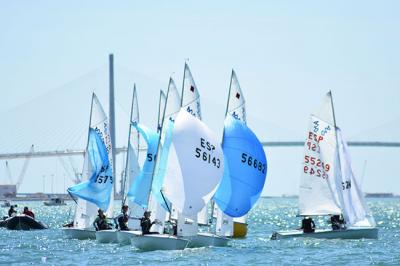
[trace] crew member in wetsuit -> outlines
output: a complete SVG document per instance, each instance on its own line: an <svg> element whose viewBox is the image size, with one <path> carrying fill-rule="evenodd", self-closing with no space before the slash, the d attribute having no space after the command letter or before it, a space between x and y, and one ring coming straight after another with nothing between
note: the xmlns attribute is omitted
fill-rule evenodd
<svg viewBox="0 0 400 266"><path fill-rule="evenodd" d="M24 214L33 218L35 218L35 216L33 212L28 209L29 208L25 206L24 209L23 214Z"/></svg>
<svg viewBox="0 0 400 266"><path fill-rule="evenodd" d="M124 231L128 231L130 230L127 225L129 218L128 211L129 207L126 205L125 204L122 208L122 214L118 216L117 220L118 224L120 230Z"/></svg>
<svg viewBox="0 0 400 266"><path fill-rule="evenodd" d="M303 217L301 229L303 229L303 232L306 233L313 233L315 230L315 224L311 217L305 217L304 219Z"/></svg>
<svg viewBox="0 0 400 266"><path fill-rule="evenodd" d="M105 230L111 229L109 222L103 211L100 208L98 211L98 215L93 223L94 228L95 226L96 231Z"/></svg>
<svg viewBox="0 0 400 266"><path fill-rule="evenodd" d="M11 217L15 216L17 213L18 212L14 209L14 205L11 205L9 210L8 211L8 216Z"/></svg>
<svg viewBox="0 0 400 266"><path fill-rule="evenodd" d="M339 230L345 228L345 222L342 216L340 215L332 215L330 219L331 227L332 225L332 230Z"/></svg>
<svg viewBox="0 0 400 266"><path fill-rule="evenodd" d="M142 229L142 233L143 235L148 234L156 234L159 232L150 232L150 229L152 225L157 223L157 220L154 220L152 223L150 219L151 212L149 211L145 211L143 216L140 220L140 224Z"/></svg>

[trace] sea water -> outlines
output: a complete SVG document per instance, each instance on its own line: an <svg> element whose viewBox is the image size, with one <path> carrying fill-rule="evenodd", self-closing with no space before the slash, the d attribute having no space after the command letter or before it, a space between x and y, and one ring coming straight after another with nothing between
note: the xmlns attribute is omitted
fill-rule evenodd
<svg viewBox="0 0 400 266"><path fill-rule="evenodd" d="M248 221L249 225L249 231L246 239L231 241L229 246L220 248L212 247L192 249L188 249L181 251L159 251L143 252L136 249L132 246L121 246L117 244L101 244L93 240L77 240L65 239L61 230L61 225L71 221L73 214L74 202L68 202L67 206L45 207L42 202L17 202L19 211L24 206L28 206L34 211L37 218L47 224L51 229L32 231L12 231L0 228L0 264L9 265L133 265L141 264L146 265L296 265L367 265L371 264L386 265L400 265L400 198L376 199L368 199L368 204L375 217L379 231L379 239L343 240L339 239L331 240L302 238L281 240L269 240L273 231L298 228L300 224L300 218L296 217L297 209L297 199L291 198L262 198L250 213ZM326 216L315 219L319 227L326 226ZM7 208L2 208L0 215L7 213ZM115 208L119 209L120 203L116 201Z"/></svg>

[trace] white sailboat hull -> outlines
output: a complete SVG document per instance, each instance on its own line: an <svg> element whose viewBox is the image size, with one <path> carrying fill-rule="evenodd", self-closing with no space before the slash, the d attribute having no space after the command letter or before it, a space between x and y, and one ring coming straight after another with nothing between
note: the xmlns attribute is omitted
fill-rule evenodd
<svg viewBox="0 0 400 266"><path fill-rule="evenodd" d="M223 247L228 245L229 239L224 237L209 233L199 233L195 236L186 237L190 240L188 247L190 248L205 247L213 246L218 247Z"/></svg>
<svg viewBox="0 0 400 266"><path fill-rule="evenodd" d="M316 230L312 233L305 233L301 230L279 231L274 233L271 237L272 240L281 239L302 237L317 238L333 239L337 238L344 239L362 239L360 238L377 239L378 237L378 228L374 227L355 227L342 230L334 230L328 229Z"/></svg>
<svg viewBox="0 0 400 266"><path fill-rule="evenodd" d="M115 229L109 229L111 230L106 230L96 231L95 236L97 241L101 243L118 243L117 232L119 231Z"/></svg>
<svg viewBox="0 0 400 266"><path fill-rule="evenodd" d="M182 250L186 248L189 244L189 240L170 235L160 234L153 234L151 235L136 235L131 238L131 244L137 248L145 251L162 250Z"/></svg>
<svg viewBox="0 0 400 266"><path fill-rule="evenodd" d="M92 229L88 229L72 228L63 228L64 235L68 238L75 239L83 240L90 239L96 239L96 231Z"/></svg>
<svg viewBox="0 0 400 266"><path fill-rule="evenodd" d="M130 245L131 243L131 238L135 236L139 236L142 235L141 231L118 231L117 234L117 239L119 244L124 245Z"/></svg>

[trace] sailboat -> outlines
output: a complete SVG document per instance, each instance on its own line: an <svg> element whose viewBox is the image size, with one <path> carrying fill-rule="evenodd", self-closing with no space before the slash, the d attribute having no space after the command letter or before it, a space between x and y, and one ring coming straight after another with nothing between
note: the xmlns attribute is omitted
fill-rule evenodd
<svg viewBox="0 0 400 266"><path fill-rule="evenodd" d="M139 123L139 112L137 96L136 90L136 86L134 86L131 109L130 121L128 137L128 146L126 161L125 172L121 190L123 194L122 206L127 203L130 211L129 216L132 217L141 217L144 211L144 208L136 203L127 196L128 192L133 185L137 177L140 173L140 168L138 160L139 156L140 138L140 133L137 131L132 134L133 125ZM130 239L132 235L141 231L139 219L128 219L128 225L129 231L125 231L117 230L117 239L120 244L130 244Z"/></svg>
<svg viewBox="0 0 400 266"><path fill-rule="evenodd" d="M175 85L174 81L170 78L166 96L160 91L159 117L157 126L158 128L158 133L157 148L155 152L150 155L148 154L147 158L153 158L152 162L156 166L148 177L149 184L150 188L144 190L148 193L148 205L159 222L158 228L154 229L155 225L152 226L150 231L159 234L146 234L136 233L131 235L131 244L137 248L143 250L180 250L186 248L188 244L189 240L170 234L164 233L164 222L167 218L167 212L171 214L171 204L166 198L162 191L162 187L164 183L164 177L166 169L166 160L170 144L165 142L166 138L170 139L171 131L174 121L179 111L180 103L180 98ZM165 140L163 141L161 150L161 140Z"/></svg>
<svg viewBox="0 0 400 266"><path fill-rule="evenodd" d="M218 189L213 198L217 206L217 211L216 234L228 237L245 237L247 233L246 215L258 200L264 187L267 171L267 162L264 150L262 145L256 136L246 124L246 119L245 100L235 72L232 70L229 92L225 116L224 130L222 144L226 162L224 176Z"/></svg>
<svg viewBox="0 0 400 266"><path fill-rule="evenodd" d="M129 132L128 135L128 144L125 172L122 185L123 199L122 197L121 206L125 205L126 200L130 211L130 215L134 217L140 217L143 213L143 208L128 198L126 198L125 189L133 184L136 177L140 172L140 168L138 163L139 141L139 133L132 134L132 128L134 124L139 122L139 112L137 96L136 85L134 85L131 108ZM113 243L130 244L130 236L116 229L111 229L107 230L96 231L96 240L101 243ZM132 231L140 231L140 225L137 219L128 219L128 227L132 229ZM126 181L128 178L128 185L126 185Z"/></svg>
<svg viewBox="0 0 400 266"><path fill-rule="evenodd" d="M222 246L226 246L230 239L208 232L199 232L199 226L206 226L210 227L208 216L208 203L203 208L197 215L190 217L186 217L182 214L178 215L178 231L182 235L190 240L189 247ZM202 120L200 98L199 91L195 83L188 64L185 61L181 98L181 107L189 113L200 120Z"/></svg>
<svg viewBox="0 0 400 266"><path fill-rule="evenodd" d="M74 219L71 227L63 228L63 231L67 238L86 239L95 239L95 230L92 225L99 208L105 211L106 216L111 216L113 207L113 184L114 180L112 172L113 166L111 140L109 130L109 121L96 95L93 93L92 97L89 126L87 144L85 152L84 163L82 174L82 182L67 189L70 195L78 198L76 203Z"/></svg>
<svg viewBox="0 0 400 266"><path fill-rule="evenodd" d="M346 142L341 134L341 130L337 127L331 91L329 91L326 96L323 106L316 114L312 115L309 124L309 128L304 148L305 152L302 172L300 184L299 203L299 216L342 215L346 225L336 230L330 229L317 229L313 232L309 233L305 233L301 230L282 231L276 232L272 235L271 239L277 239L297 237L328 238L341 238L348 239L371 238L373 239L378 237L378 230L373 217L369 211L359 184L352 170L349 151Z"/></svg>

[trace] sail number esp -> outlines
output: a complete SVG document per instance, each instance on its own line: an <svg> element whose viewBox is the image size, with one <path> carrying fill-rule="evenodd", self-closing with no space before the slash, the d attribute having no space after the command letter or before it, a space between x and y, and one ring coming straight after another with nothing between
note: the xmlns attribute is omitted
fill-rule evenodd
<svg viewBox="0 0 400 266"><path fill-rule="evenodd" d="M200 142L200 147L202 148L197 147L195 150L195 157L200 159L213 165L217 168L220 168L221 164L221 163L220 159L212 155L215 149L215 146L205 139L201 137Z"/></svg>

